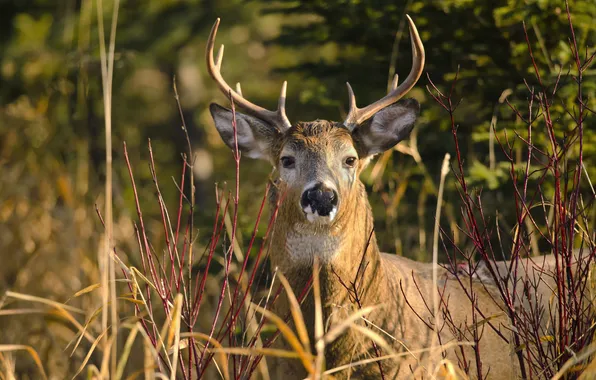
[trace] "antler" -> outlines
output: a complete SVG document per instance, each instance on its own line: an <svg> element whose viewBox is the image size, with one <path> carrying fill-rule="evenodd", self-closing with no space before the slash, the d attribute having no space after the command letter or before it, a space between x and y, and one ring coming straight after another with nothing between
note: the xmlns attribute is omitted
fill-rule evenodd
<svg viewBox="0 0 596 380"><path fill-rule="evenodd" d="M220 21L218 17L214 24L209 37L206 50L206 56L207 68L210 75L214 79L225 96L231 96L235 104L243 109L253 116L265 121L275 127L282 129L287 129L292 126L288 119L285 112L285 106L287 83L285 80L283 84L278 102L278 107L276 111L271 111L263 108L249 101L242 96L239 84L237 86L238 91L233 90L225 81L221 74L221 66L223 58L224 48L223 44L217 54L217 59L215 60L213 54L215 39Z"/></svg>
<svg viewBox="0 0 596 380"><path fill-rule="evenodd" d="M410 17L406 15L409 25L412 48L412 55L413 57L412 68L408 76L402 84L397 87L397 74L393 81L392 88L386 96L379 100L361 109L356 106L356 99L352 88L349 83L346 83L348 88L350 108L348 115L343 123L348 129L352 130L357 126L371 117L380 110L396 102L406 94L416 83L423 71L425 59L425 54L424 47L414 23Z"/></svg>

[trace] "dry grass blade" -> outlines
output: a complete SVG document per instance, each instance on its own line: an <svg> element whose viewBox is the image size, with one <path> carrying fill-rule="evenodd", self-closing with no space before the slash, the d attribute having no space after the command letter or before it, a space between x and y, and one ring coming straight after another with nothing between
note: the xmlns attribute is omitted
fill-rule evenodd
<svg viewBox="0 0 596 380"><path fill-rule="evenodd" d="M348 369L381 361L391 359L399 358L404 356L409 353L399 353L397 354L387 355L365 359L350 363L330 369L325 371L323 375L330 375L334 373L340 372Z"/></svg>
<svg viewBox="0 0 596 380"><path fill-rule="evenodd" d="M53 312L54 313L58 315L71 322L77 329L89 342L93 342L94 340L93 336L87 331L86 326L85 327L80 324L74 317L63 309L59 309Z"/></svg>
<svg viewBox="0 0 596 380"><path fill-rule="evenodd" d="M0 316L4 315L8 316L11 315L32 314L32 313L52 315L69 321L89 342L93 342L95 340L92 335L88 333L84 327L69 313L66 310L65 305L53 301L42 299L38 297L24 295L20 295L26 297L21 299L30 298L26 300L30 301L33 299L39 299L48 302L41 302L45 304L56 307L57 309L53 310L23 309L13 309L0 311ZM19 293L6 292L8 293L17 294ZM33 302L40 302L37 300L33 300Z"/></svg>
<svg viewBox="0 0 596 380"><path fill-rule="evenodd" d="M468 326L467 325L467 330L471 332L473 332L473 330L477 329L488 323L501 317L507 315L503 312L499 312L499 313L487 316L488 317L479 320L475 323Z"/></svg>
<svg viewBox="0 0 596 380"><path fill-rule="evenodd" d="M101 277L102 289L102 330L107 331L108 319L111 320L113 336L115 343L111 351L111 365L109 373L111 378L115 377L117 358L117 347L118 317L116 297L116 277L114 261L110 259L113 246L113 217L112 148L112 88L116 31L118 18L119 0L115 0L112 4L112 16L108 50L106 48L104 27L103 0L97 0L98 40L99 38L103 101L104 111L105 139L105 219L105 243L104 250L100 251L98 260ZM107 340L104 344L104 355L108 354Z"/></svg>
<svg viewBox="0 0 596 380"><path fill-rule="evenodd" d="M142 328L138 330L143 337L143 356L144 360L143 371L145 379L150 379L155 377L153 369L157 367L156 363L159 359L159 355L150 338L146 331Z"/></svg>
<svg viewBox="0 0 596 380"><path fill-rule="evenodd" d="M262 355L283 358L295 358L297 359L301 357L297 352L279 349L267 348L246 348L237 347L233 348L229 348L211 349L210 351L218 353L235 354L233 355L255 356Z"/></svg>
<svg viewBox="0 0 596 380"><path fill-rule="evenodd" d="M100 379L103 377L102 376L99 370L95 365L92 364L87 367L87 379Z"/></svg>
<svg viewBox="0 0 596 380"><path fill-rule="evenodd" d="M136 323L131 329L122 352L121 353L118 363L115 376L115 380L121 379L131 351L133 344L138 332L141 327L140 323Z"/></svg>
<svg viewBox="0 0 596 380"><path fill-rule="evenodd" d="M15 380L16 378L14 373L15 371L15 363L12 357L12 355L4 355L0 352L0 363L4 369L4 371L0 370L0 379L3 380Z"/></svg>
<svg viewBox="0 0 596 380"><path fill-rule="evenodd" d="M167 339L167 345L168 347L172 346L172 339L174 342L172 358L173 361L172 368L170 375L170 380L174 380L176 376L180 346L180 333L181 315L183 302L183 298L182 294L178 293L174 300L174 306L172 316L172 322L169 329Z"/></svg>
<svg viewBox="0 0 596 380"><path fill-rule="evenodd" d="M154 351L154 348L149 340L145 338L143 345L143 350L144 360L143 371L145 379L150 379L154 377L154 369L156 365L154 359L152 355L152 348Z"/></svg>
<svg viewBox="0 0 596 380"><path fill-rule="evenodd" d="M177 334L176 330L180 331L179 330L180 324L180 319L182 306L183 298L182 294L178 293L174 300L174 306L172 311L171 320L167 333L167 337L166 342L168 348L172 346Z"/></svg>
<svg viewBox="0 0 596 380"><path fill-rule="evenodd" d="M27 351L36 364L44 380L48 378L46 374L42 363L35 349L30 346L26 345L0 345L0 352Z"/></svg>
<svg viewBox="0 0 596 380"><path fill-rule="evenodd" d="M323 369L324 361L325 341L323 338L324 333L323 322L323 317L321 299L321 295L319 273L319 260L317 256L315 256L313 266L313 288L315 308L315 324L314 328L315 338L315 346L317 353L315 364L315 369L314 378L320 378L320 374Z"/></svg>
<svg viewBox="0 0 596 380"><path fill-rule="evenodd" d="M406 352L396 353L391 354L372 358L365 359L350 363L330 369L324 372L325 375L328 375L342 371L347 369L380 361L399 358L409 355L421 354L429 351L431 349L426 349L414 350ZM470 342L453 342L438 347L443 351L449 350L451 347L466 345L471 346L474 344Z"/></svg>
<svg viewBox="0 0 596 380"><path fill-rule="evenodd" d="M50 300L40 297L19 293L11 291L7 291L5 296L25 301L44 304L55 308L80 314L84 315L86 313L82 310L65 304Z"/></svg>
<svg viewBox="0 0 596 380"><path fill-rule="evenodd" d="M160 346L163 351L167 353L167 348L172 345L167 344L168 337L168 333L171 329L172 324L172 320L171 318L167 318L162 326L162 327L159 333L156 337L157 341L157 345L159 348ZM169 355L165 355L168 359L168 365L171 369L172 365L172 364L169 359ZM165 337L166 341L163 340L163 337Z"/></svg>
<svg viewBox="0 0 596 380"><path fill-rule="evenodd" d="M187 339L180 339L180 341L178 345L179 349L179 351L185 349L189 346L189 340ZM169 346L167 353L168 351L168 355L172 355L173 354L175 349L175 345L174 345L170 347Z"/></svg>
<svg viewBox="0 0 596 380"><path fill-rule="evenodd" d="M259 312L274 323L286 340L299 356L305 368L310 374L314 374L314 368L312 363L310 360L310 354L305 351L300 342L296 336L292 331L288 325L281 318L270 311L263 308L253 303L253 307Z"/></svg>
<svg viewBox="0 0 596 380"><path fill-rule="evenodd" d="M329 344L339 337L342 333L351 327L359 319L363 318L363 316L375 310L379 306L369 306L361 309L350 315L347 319L343 321L339 324L335 326L325 334L324 338L325 344Z"/></svg>
<svg viewBox="0 0 596 380"><path fill-rule="evenodd" d="M591 180L588 172L584 163L582 163L582 168L589 185L593 195L596 196L596 191L593 184Z"/></svg>
<svg viewBox="0 0 596 380"><path fill-rule="evenodd" d="M83 289L79 291L74 294L73 298L75 298L87 293L91 292L96 289L101 287L101 284L97 283L86 287Z"/></svg>
<svg viewBox="0 0 596 380"><path fill-rule="evenodd" d="M288 299L290 302L290 307L292 315L296 328L299 337L305 349L308 350L310 346L310 341L308 336L308 332L305 324L303 315L301 310L300 305L289 283L285 277L281 272L279 275L279 279L283 286L286 292Z"/></svg>
<svg viewBox="0 0 596 380"><path fill-rule="evenodd" d="M139 305L144 305L144 302L141 300L135 298L129 297L118 297L119 300L123 300Z"/></svg>
<svg viewBox="0 0 596 380"><path fill-rule="evenodd" d="M378 334L366 327L358 325L353 323L349 326L370 339L390 354L393 354L394 352L391 346Z"/></svg>
<svg viewBox="0 0 596 380"><path fill-rule="evenodd" d="M184 333L180 334L181 338L188 338L192 337L207 341L215 347L218 348L210 350L213 352L218 352L221 363L221 368L223 368L223 375L224 379L229 380L228 363L227 358L224 352L222 351L223 347L220 342L206 334L202 333L194 332L192 333Z"/></svg>
<svg viewBox="0 0 596 380"><path fill-rule="evenodd" d="M445 179L449 171L450 154L446 152L442 165L440 179L439 190L438 190L433 237L432 264L432 287L431 291L433 304L434 326L440 326L439 300L438 279L438 266L439 236L441 213ZM437 344L438 336L437 334L432 334L431 348L436 348ZM430 356L438 355L438 351L433 351Z"/></svg>
<svg viewBox="0 0 596 380"><path fill-rule="evenodd" d="M95 340L92 344L91 348L88 350L87 354L84 359L80 366L72 378L73 379L75 379L81 372L85 367L90 358L98 344L106 333L107 331L108 330L104 330ZM105 351L103 355L106 355Z"/></svg>
<svg viewBox="0 0 596 380"><path fill-rule="evenodd" d="M105 345L108 351L104 351L103 354L101 364L100 379L106 379L113 378L111 375L112 368L110 358L110 351L114 348L114 344L116 340L116 334L109 334L105 337L107 341ZM115 364L113 370L115 376L116 368ZM113 326L110 327L113 328Z"/></svg>
<svg viewBox="0 0 596 380"><path fill-rule="evenodd" d="M239 240L239 236L233 237L233 232L234 230L232 220L230 214L226 213L224 217L224 222L226 230L227 235L230 241L233 242L233 252L238 262L242 262L244 259L244 254L240 246ZM236 235L239 235L239 231L236 231Z"/></svg>
<svg viewBox="0 0 596 380"><path fill-rule="evenodd" d="M69 311L74 313L85 314L83 310L61 303L43 298L10 291L7 291L5 296L29 302L40 303L54 308L57 310L53 312L52 311L48 312L54 314L67 320L73 324L77 329L89 342L93 342L95 340L92 335L87 332L85 327L82 326L72 315Z"/></svg>
<svg viewBox="0 0 596 380"><path fill-rule="evenodd" d="M131 282L136 289L139 289L140 287L137 281L137 276L141 277L145 281L155 290L157 290L150 281L141 273L134 267L130 267L131 269L131 279L130 277ZM167 353L167 348L162 338L165 334L171 320L167 319L164 324L161 331L155 338L157 342L157 345ZM148 306L148 303L143 294L143 292L138 292L138 294L141 298L149 319L154 326L157 326L152 313ZM171 368L171 364L169 355L164 355L164 357L167 362L166 364ZM155 351L155 360L157 360L158 355ZM150 338L144 334L147 339ZM144 333L144 329L140 331ZM150 346L153 348L153 345Z"/></svg>
<svg viewBox="0 0 596 380"><path fill-rule="evenodd" d="M49 313L45 310L41 310L32 308L25 308L21 309L16 309L0 310L0 316L6 316L21 315L42 314L47 314Z"/></svg>
<svg viewBox="0 0 596 380"><path fill-rule="evenodd" d="M246 314L246 322L245 333L251 335L256 342L251 346L259 348L264 346L260 332L259 324L254 314L254 310L251 309L252 299L250 288L247 288L248 282L243 285L243 290L247 296L242 304ZM268 370L267 359L263 360L260 360L258 364L258 368L262 380L270 380L269 369ZM271 283L272 287L275 282L276 273L274 273L274 277ZM271 291L271 287L268 288L268 295ZM268 304L268 296L267 301L263 304Z"/></svg>
<svg viewBox="0 0 596 380"><path fill-rule="evenodd" d="M159 293L159 291L151 281L142 273L135 267L130 266L132 267L129 267L131 275L132 276L138 277L140 278L155 291ZM140 285L136 282L136 278L134 282L133 280L133 283L138 290ZM140 294L141 292L137 293Z"/></svg>
<svg viewBox="0 0 596 380"><path fill-rule="evenodd" d="M588 359L593 356L596 351L596 343L594 343L588 347L582 352L574 356L567 360L557 373L553 376L552 380L558 380L564 377L568 371L578 364Z"/></svg>
<svg viewBox="0 0 596 380"><path fill-rule="evenodd" d="M87 331L88 327L91 323L99 314L101 310L101 305L87 320L81 330L78 338L74 346L70 355L71 356L72 356L78 347L83 337L87 337L87 339L91 342L95 341Z"/></svg>

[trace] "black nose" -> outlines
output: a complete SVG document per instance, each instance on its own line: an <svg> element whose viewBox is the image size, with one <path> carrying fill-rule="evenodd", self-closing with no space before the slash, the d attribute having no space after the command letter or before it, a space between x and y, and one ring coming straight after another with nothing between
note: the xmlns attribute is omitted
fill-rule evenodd
<svg viewBox="0 0 596 380"><path fill-rule="evenodd" d="M317 212L321 216L328 216L338 203L338 197L336 191L327 187L321 183L317 183L317 184L303 192L301 199L301 204L303 208L310 207L313 212Z"/></svg>

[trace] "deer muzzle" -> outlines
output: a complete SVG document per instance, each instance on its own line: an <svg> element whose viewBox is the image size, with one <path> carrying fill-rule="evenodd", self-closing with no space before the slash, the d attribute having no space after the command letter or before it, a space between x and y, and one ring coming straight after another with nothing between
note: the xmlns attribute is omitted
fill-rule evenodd
<svg viewBox="0 0 596 380"><path fill-rule="evenodd" d="M302 194L300 203L307 219L310 222L320 222L327 223L332 221L336 215L338 203L338 195L336 190L325 184L319 182L304 190Z"/></svg>

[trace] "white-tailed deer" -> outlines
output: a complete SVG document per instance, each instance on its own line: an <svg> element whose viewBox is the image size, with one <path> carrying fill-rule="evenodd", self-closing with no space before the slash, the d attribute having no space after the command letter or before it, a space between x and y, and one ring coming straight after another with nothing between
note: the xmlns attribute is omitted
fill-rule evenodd
<svg viewBox="0 0 596 380"><path fill-rule="evenodd" d="M412 68L407 78L400 85L396 77L391 90L385 97L363 108L358 108L353 90L348 84L350 110L344 122L320 120L291 124L285 113L286 84L284 82L277 111L266 110L250 102L226 83L221 74L223 47L215 59L213 51L219 20L214 25L208 41L206 56L208 71L226 96L231 96L235 104L248 114L236 112L237 146L244 156L268 160L276 168L275 190L270 202L274 205L283 193L284 199L280 206L270 248L272 265L284 273L296 294L300 293L312 274L314 260L317 256L321 264L319 275L324 318L326 326L342 321L357 308L352 291L345 285L356 281L359 306L383 305L366 317L373 329L389 341L396 352L407 353L403 357L381 361L385 379L428 376L432 369L426 353L413 351L429 348L436 334L432 326L433 317L425 303L432 299L431 265L418 263L399 256L380 252L373 231L373 218L365 187L358 177L374 155L390 149L410 134L419 113L419 103L412 99L400 100L416 83L423 71L425 59L424 47L413 21L408 17L413 57ZM482 372L496 379L513 379L518 371L518 365L511 346L490 328L475 326L470 318L472 307L470 299L458 282L442 276L438 285L445 293L443 298L449 300L451 317L456 325L467 326L470 335L457 337L447 328L440 329L440 344L469 339L474 329L483 329L479 349L483 359ZM326 347L326 367L331 368L375 356L371 341L358 332L350 330ZM473 284L480 310L507 336L507 318L482 284ZM221 138L233 150L236 146L231 110L211 103L210 110ZM339 372L339 377L366 378L379 378L381 369L376 362ZM273 378L285 379L304 378L306 374L298 360L287 361ZM473 348L466 346L462 351L459 347L449 349L445 356L455 364L463 351L471 365L474 369ZM302 306L307 325L313 330L314 310L312 297L306 299Z"/></svg>

